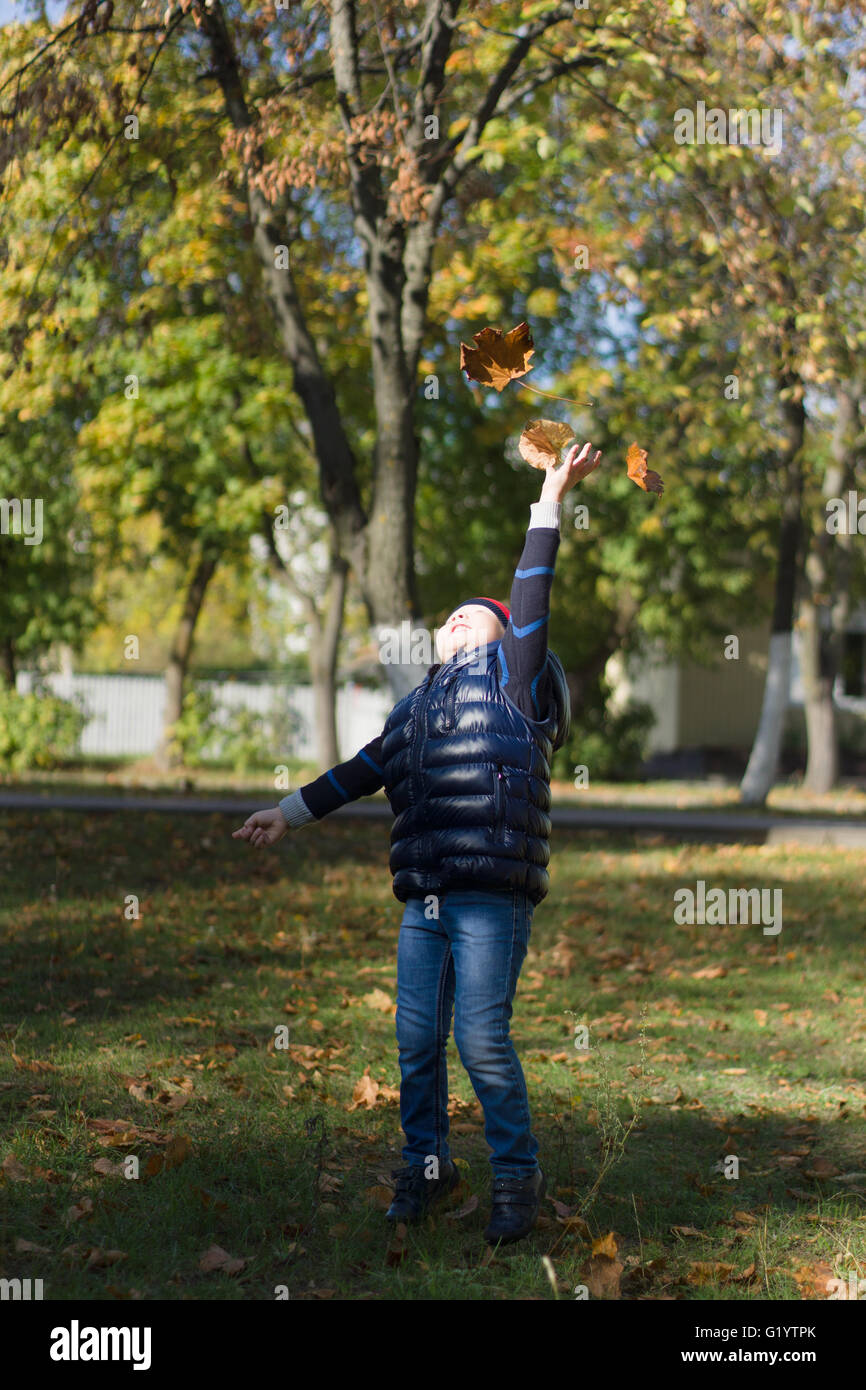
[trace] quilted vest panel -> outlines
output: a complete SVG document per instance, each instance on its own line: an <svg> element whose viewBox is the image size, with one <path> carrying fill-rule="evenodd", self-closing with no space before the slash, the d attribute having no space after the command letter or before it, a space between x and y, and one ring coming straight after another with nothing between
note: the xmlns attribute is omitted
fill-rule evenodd
<svg viewBox="0 0 866 1390"><path fill-rule="evenodd" d="M552 697L545 719L531 721L513 704L499 685L496 663L498 641L454 656L392 708L383 730L382 753L384 788L395 817L391 833L390 868L395 896L404 903L411 895L442 894L448 890L523 891L537 905L549 890L550 760L558 720Z"/></svg>

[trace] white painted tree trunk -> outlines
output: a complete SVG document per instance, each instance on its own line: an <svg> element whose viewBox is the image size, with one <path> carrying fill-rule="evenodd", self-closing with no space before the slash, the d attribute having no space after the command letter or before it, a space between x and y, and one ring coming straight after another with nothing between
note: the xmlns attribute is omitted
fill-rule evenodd
<svg viewBox="0 0 866 1390"><path fill-rule="evenodd" d="M740 799L743 804L752 805L762 804L775 781L789 700L792 654L792 633L788 631L773 633L770 638L768 653L768 666L760 719L749 762L740 787Z"/></svg>

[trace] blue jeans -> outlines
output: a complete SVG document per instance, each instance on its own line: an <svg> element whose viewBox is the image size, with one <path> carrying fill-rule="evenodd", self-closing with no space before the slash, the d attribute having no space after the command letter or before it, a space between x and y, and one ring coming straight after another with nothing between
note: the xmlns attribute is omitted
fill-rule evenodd
<svg viewBox="0 0 866 1390"><path fill-rule="evenodd" d="M531 1176L537 1169L538 1142L532 1133L525 1078L509 1034L513 995L529 943L534 906L523 892L450 891L438 896L438 918L425 916L425 897L413 895L406 903L399 934L396 1028L401 1074L401 1123L407 1142L402 1152L405 1163L422 1164L433 1154L442 1162L450 1157L446 1045L454 1009L454 1036L458 1051L483 1110L494 1175Z"/></svg>

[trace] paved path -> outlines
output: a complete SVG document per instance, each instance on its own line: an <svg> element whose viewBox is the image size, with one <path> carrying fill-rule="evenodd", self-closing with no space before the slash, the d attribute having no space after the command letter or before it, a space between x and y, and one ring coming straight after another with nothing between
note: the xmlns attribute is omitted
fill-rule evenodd
<svg viewBox="0 0 866 1390"><path fill-rule="evenodd" d="M551 817L554 827L600 830L656 832L674 838L749 841L771 844L792 843L866 848L866 819L786 817L767 813L745 814L741 812L691 809L663 809L564 805L554 807ZM244 817L268 804L267 798L117 795L47 793L43 795L27 791L0 791L0 809L25 809L145 812L188 814L224 814ZM392 820L392 812L385 802L358 802L336 811L333 815Z"/></svg>

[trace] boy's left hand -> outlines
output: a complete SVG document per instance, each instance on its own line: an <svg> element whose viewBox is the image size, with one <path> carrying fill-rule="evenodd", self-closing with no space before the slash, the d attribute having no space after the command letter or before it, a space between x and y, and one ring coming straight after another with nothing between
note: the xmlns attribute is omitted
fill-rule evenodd
<svg viewBox="0 0 866 1390"><path fill-rule="evenodd" d="M562 464L557 468L551 468L547 470L541 493L542 498L560 501L565 494L580 481L597 468L601 460L601 449L591 456L592 443L588 442L581 446L576 444L568 451Z"/></svg>

